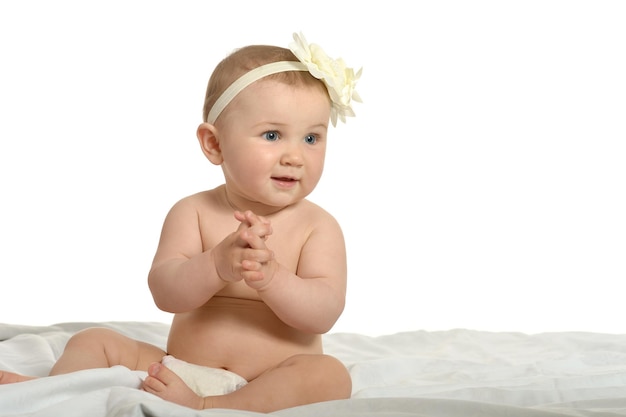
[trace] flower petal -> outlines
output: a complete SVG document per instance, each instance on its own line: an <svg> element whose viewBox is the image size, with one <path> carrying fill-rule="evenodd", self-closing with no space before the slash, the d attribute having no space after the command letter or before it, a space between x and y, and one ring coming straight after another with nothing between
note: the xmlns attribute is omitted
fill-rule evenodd
<svg viewBox="0 0 626 417"><path fill-rule="evenodd" d="M331 111L331 121L334 127L338 119L345 123L347 116L354 118L355 114L351 107L351 100L362 102L361 98L355 89L356 83L360 77L362 72L362 68L355 74L353 69L347 67L344 61L340 58L336 60L329 57L322 48L315 44L309 44L302 33L293 33L294 42L290 43L289 47L299 61L305 64L310 73L316 78L320 79L325 84L332 102Z"/></svg>

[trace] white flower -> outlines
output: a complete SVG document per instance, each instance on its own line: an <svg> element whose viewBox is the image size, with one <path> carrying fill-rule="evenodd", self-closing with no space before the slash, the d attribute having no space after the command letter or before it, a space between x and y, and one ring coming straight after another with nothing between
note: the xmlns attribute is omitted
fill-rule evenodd
<svg viewBox="0 0 626 417"><path fill-rule="evenodd" d="M336 60L328 57L326 53L316 44L308 44L302 33L298 34L295 32L293 36L295 41L289 45L290 49L299 60L306 65L310 73L316 78L322 80L325 84L332 102L331 111L331 121L334 127L338 119L345 123L347 117L353 117L355 114L351 107L351 100L360 102L362 101L355 89L356 83L361 76L362 68L355 74L353 69L347 67L344 61L340 58Z"/></svg>

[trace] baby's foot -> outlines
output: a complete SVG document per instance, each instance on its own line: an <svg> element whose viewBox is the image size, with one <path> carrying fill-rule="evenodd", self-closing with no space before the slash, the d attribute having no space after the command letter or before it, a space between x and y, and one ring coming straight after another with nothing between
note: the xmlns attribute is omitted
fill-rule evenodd
<svg viewBox="0 0 626 417"><path fill-rule="evenodd" d="M0 371L0 385L9 384L27 381L29 380L36 379L36 377L22 375L6 371Z"/></svg>
<svg viewBox="0 0 626 417"><path fill-rule="evenodd" d="M162 399L195 409L204 409L204 399L199 396L188 387L182 379L167 367L159 363L153 363L148 370L148 374L143 383L143 389L162 398Z"/></svg>

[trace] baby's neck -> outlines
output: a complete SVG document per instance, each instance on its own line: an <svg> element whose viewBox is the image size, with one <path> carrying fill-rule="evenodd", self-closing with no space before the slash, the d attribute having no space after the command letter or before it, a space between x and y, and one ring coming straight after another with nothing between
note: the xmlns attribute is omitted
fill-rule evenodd
<svg viewBox="0 0 626 417"><path fill-rule="evenodd" d="M221 185L222 195L227 206L234 211L244 212L249 210L258 215L269 218L293 206L294 205L282 206L270 206L258 202L250 201L233 201L233 199L230 195L225 185Z"/></svg>

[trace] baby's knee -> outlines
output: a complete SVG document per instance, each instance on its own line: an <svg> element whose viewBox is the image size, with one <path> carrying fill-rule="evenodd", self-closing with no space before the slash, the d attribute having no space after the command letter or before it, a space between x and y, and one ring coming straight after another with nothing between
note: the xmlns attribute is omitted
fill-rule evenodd
<svg viewBox="0 0 626 417"><path fill-rule="evenodd" d="M312 383L320 387L325 387L330 400L331 399L343 399L350 398L352 390L352 381L348 370L342 362L333 356L322 354L317 355L297 355L284 362L285 366L294 365L300 365L306 378Z"/></svg>
<svg viewBox="0 0 626 417"><path fill-rule="evenodd" d="M82 330L76 333L69 339L68 343L87 343L95 341L105 341L109 340L114 337L116 333L112 330L105 328L94 327Z"/></svg>
<svg viewBox="0 0 626 417"><path fill-rule="evenodd" d="M337 395L336 399L345 399L350 398L352 391L352 380L349 371L343 363L336 358L328 355L321 355L324 366L327 371L327 378L333 381L334 391Z"/></svg>
<svg viewBox="0 0 626 417"><path fill-rule="evenodd" d="M79 349L84 350L97 350L104 349L108 345L115 342L121 336L112 330L105 328L93 327L95 328L88 328L75 333L68 341L65 347L65 350Z"/></svg>

